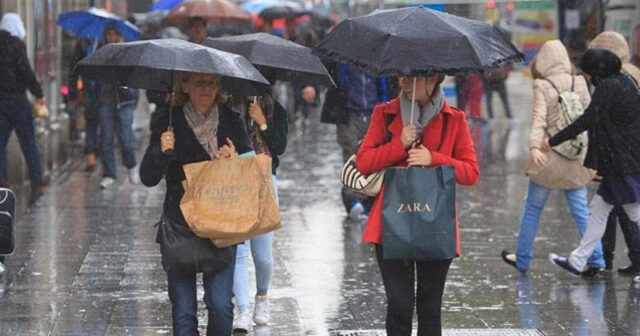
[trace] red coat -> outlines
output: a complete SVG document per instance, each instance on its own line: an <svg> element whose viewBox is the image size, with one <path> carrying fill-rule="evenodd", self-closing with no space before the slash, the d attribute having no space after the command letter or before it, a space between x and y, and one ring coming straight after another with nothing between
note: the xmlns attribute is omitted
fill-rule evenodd
<svg viewBox="0 0 640 336"><path fill-rule="evenodd" d="M479 176L477 160L473 144L466 121L465 112L450 106L445 102L441 112L426 126L421 135L422 143L432 153L432 163L430 167L445 165L451 165L455 167L456 182L462 185L471 185L475 184ZM378 104L373 111L371 123L357 155L357 167L364 174L369 174L390 167L406 167L408 155L401 142L401 136L403 124L400 114L400 99L396 98L387 103ZM367 225L363 235L363 242L382 244L382 202L384 191L384 186L376 199L370 212ZM384 143L386 139L385 127L388 114L399 115L393 119L388 129L391 134L391 139L389 143ZM443 122L446 118L443 137ZM458 253L460 253L460 247L458 238ZM456 220L456 237L457 233L457 218Z"/></svg>

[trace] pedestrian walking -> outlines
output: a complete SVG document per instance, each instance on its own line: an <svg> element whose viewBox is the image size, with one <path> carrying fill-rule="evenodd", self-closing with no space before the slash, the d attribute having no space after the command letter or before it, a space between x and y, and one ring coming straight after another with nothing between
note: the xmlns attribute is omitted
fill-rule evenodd
<svg viewBox="0 0 640 336"><path fill-rule="evenodd" d="M373 110L377 103L388 101L388 82L385 76L375 78L368 75L360 69L352 65L340 64L337 69L338 89L343 91L345 99L338 102L344 104L340 107L346 115L344 120L340 120L336 123L337 131L337 141L342 149L343 161L346 162L352 154L360 140L365 136L371 120ZM351 220L356 221L370 210L371 205L363 195L357 193L343 186L341 193L343 204ZM337 102L325 102L325 104L334 104Z"/></svg>
<svg viewBox="0 0 640 336"><path fill-rule="evenodd" d="M616 240L616 226L619 221L628 250L628 254L631 264L618 269L618 273L622 275L633 275L640 272L640 229L629 218L622 207L616 206L609 216L605 233L602 239L603 251L607 269L612 271ZM626 40L621 34L613 31L607 31L599 34L591 41L590 46L592 48L606 49L616 54L622 63L622 71L632 76L638 82L640 82L640 70L630 62L630 50Z"/></svg>
<svg viewBox="0 0 640 336"><path fill-rule="evenodd" d="M603 180L591 202L589 223L587 229L578 246L568 257L560 256L553 253L549 256L552 263L573 274L579 274L584 268L588 258L600 242L606 228L606 221L612 209L616 206L621 206L636 225L640 222L640 132L640 117L636 112L640 102L640 87L633 77L621 71L621 60L609 50L599 49L588 49L581 58L579 66L589 77L591 82L595 87L591 103L582 116L570 125L544 142L542 149L548 151L552 146L556 146L587 131L589 139L587 154L584 163L585 167L595 169Z"/></svg>
<svg viewBox="0 0 640 336"><path fill-rule="evenodd" d="M239 114L220 103L218 92L220 76L196 73L185 73L178 78L174 92L177 106L172 113L164 113L154 121L149 145L141 163L140 176L144 186L152 187L157 185L164 177L167 187L163 209L163 219L190 230L180 209L180 202L184 193L182 183L185 179L183 165L190 163L231 157L235 152L244 153L252 150L250 142ZM204 302L208 312L207 335L216 336L228 336L232 333L233 311L232 299L236 248L232 247L215 250L219 253L219 265L207 265L218 270L203 273ZM167 277L169 296L172 306L173 335L198 335L196 272L187 274L175 272L168 272ZM163 246L164 242L159 240L160 233L155 240Z"/></svg>
<svg viewBox="0 0 640 336"><path fill-rule="evenodd" d="M487 114L490 121L494 119L493 106L493 93L497 92L501 100L505 114L508 119L512 119L511 108L508 99L508 95L506 85L506 81L512 69L512 64L506 64L494 70L485 73L482 78L486 100L487 110Z"/></svg>
<svg viewBox="0 0 640 336"><path fill-rule="evenodd" d="M464 112L447 104L441 85L445 75L433 75L419 78L404 77L401 82L402 86L402 93L388 103L377 105L373 112L371 124L357 155L357 167L365 175L390 167L405 166L416 166L435 167L445 165L454 165L457 184L472 185L478 180L478 165ZM387 299L386 331L389 336L407 336L411 334L414 306L417 306L418 324L418 335L423 336L441 335L441 307L446 278L452 259L430 261L387 259L383 257L384 243L382 239L382 202L384 195L383 189L374 201L363 237L363 241L374 244ZM414 93L417 110L415 119L411 120L412 93ZM390 142L385 143L387 131L391 134ZM387 116L393 116L389 127L386 122ZM411 147L417 140L423 145L417 147Z"/></svg>
<svg viewBox="0 0 640 336"><path fill-rule="evenodd" d="M127 169L130 183L137 184L139 180L135 155L135 138L133 132L133 119L138 97L137 89L122 87L117 84L108 83L99 85L98 112L102 152L101 159L104 170L104 175L100 183L100 188L105 189L114 184L117 177L116 161L114 151L115 136L117 136L123 160L123 164ZM104 31L106 44L123 42L122 36L116 26L107 26Z"/></svg>
<svg viewBox="0 0 640 336"><path fill-rule="evenodd" d="M193 16L188 19L188 29L189 41L194 43L201 44L207 37L207 21L203 17L197 16Z"/></svg>
<svg viewBox="0 0 640 336"><path fill-rule="evenodd" d="M274 233L270 232L255 237L237 246L234 285L235 304L237 311L234 315L233 330L249 332L253 320L258 325L266 325L270 319L268 297L268 292L273 272L273 257L272 250ZM276 171L280 163L278 156L283 154L287 146L288 122L288 113L282 105L275 100L272 93L267 93L248 103L244 98L240 104L236 104L234 110L241 111L244 118L246 128L256 154L266 154L272 158L272 179L277 202L278 200L278 193ZM249 307L249 253L250 251L255 268L256 290L253 315L251 315ZM274 85L275 81L275 75L273 70L258 66L259 71Z"/></svg>
<svg viewBox="0 0 640 336"><path fill-rule="evenodd" d="M32 113L32 105L26 97L27 88L36 98L35 104L45 104L42 88L38 82L27 57L26 47L23 41L26 34L23 22L17 13L7 13L2 16L0 23L0 43L3 47L0 51L0 108L0 186L8 188L9 184L6 179L7 147L11 134L15 130L25 159L29 170L29 177L33 192L37 194L50 183L50 177L44 175L43 161L36 139Z"/></svg>
<svg viewBox="0 0 640 336"><path fill-rule="evenodd" d="M316 86L300 81L295 81L292 85L294 92L294 111L296 121L301 115L304 126L309 127L311 123L309 118L309 114L312 108L316 103L317 92L319 88ZM298 38L297 43L312 49L317 45L318 40L317 36L313 30L309 28L301 33ZM299 109L301 113L297 113Z"/></svg>
<svg viewBox="0 0 640 336"><path fill-rule="evenodd" d="M587 84L583 77L571 75L572 67L565 47L559 40L545 42L531 64L531 71L534 77L533 88L534 99L532 113L532 124L529 135L529 159L525 168L529 181L527 194L519 228L517 246L515 254L503 249L501 254L503 261L524 273L528 271L532 264L534 243L543 210L551 190L560 190L564 192L573 219L581 236L583 235L588 225L589 215L586 185L594 178L594 172L582 165L587 152L583 150L580 156L574 159L569 159L553 151L544 154L541 149L543 141L547 135L556 132L555 126L560 117L561 109L559 102L559 92L575 92L578 96L582 106L589 106L590 96ZM598 244L587 263L592 268L584 275L593 275L600 269L606 266L603 258L602 247Z"/></svg>

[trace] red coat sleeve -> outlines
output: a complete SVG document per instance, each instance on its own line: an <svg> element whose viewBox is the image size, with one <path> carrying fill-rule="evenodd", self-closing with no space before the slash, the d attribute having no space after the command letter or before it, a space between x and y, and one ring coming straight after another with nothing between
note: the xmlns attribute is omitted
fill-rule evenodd
<svg viewBox="0 0 640 336"><path fill-rule="evenodd" d="M455 167L456 180L458 184L465 185L473 185L478 181L479 173L477 159L475 151L468 127L464 118L455 117L456 125L456 130L454 146L452 156L434 151L431 151L432 157L432 163L430 167L445 165L451 165Z"/></svg>
<svg viewBox="0 0 640 336"><path fill-rule="evenodd" d="M384 112L388 105L386 104L380 104L373 110L371 122L362 144L357 154L356 162L359 171L364 174L370 174L398 164L406 159L408 155L401 142L400 135L393 134L389 143L384 143L387 136L386 115Z"/></svg>

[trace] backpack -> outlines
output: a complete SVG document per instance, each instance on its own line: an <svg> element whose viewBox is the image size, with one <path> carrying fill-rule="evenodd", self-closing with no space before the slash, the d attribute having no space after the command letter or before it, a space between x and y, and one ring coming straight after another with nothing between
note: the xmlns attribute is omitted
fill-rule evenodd
<svg viewBox="0 0 640 336"><path fill-rule="evenodd" d="M549 135L554 135L571 124L584 113L584 108L581 102L580 95L574 92L574 77L572 76L571 88L570 91L560 92L553 82L546 79L558 93L558 100L559 114L558 118ZM574 138L552 148L555 152L567 159L572 160L578 160L587 146L588 141L587 132L585 131Z"/></svg>

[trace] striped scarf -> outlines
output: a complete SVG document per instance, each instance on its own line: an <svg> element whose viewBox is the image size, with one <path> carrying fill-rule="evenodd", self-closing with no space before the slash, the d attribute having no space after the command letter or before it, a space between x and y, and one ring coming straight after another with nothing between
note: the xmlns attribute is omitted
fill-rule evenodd
<svg viewBox="0 0 640 336"><path fill-rule="evenodd" d="M217 134L219 122L218 106L214 103L209 109L209 113L206 116L200 112L196 111L190 101L183 108L187 122L192 129L199 142L207 152L212 159L218 148Z"/></svg>

